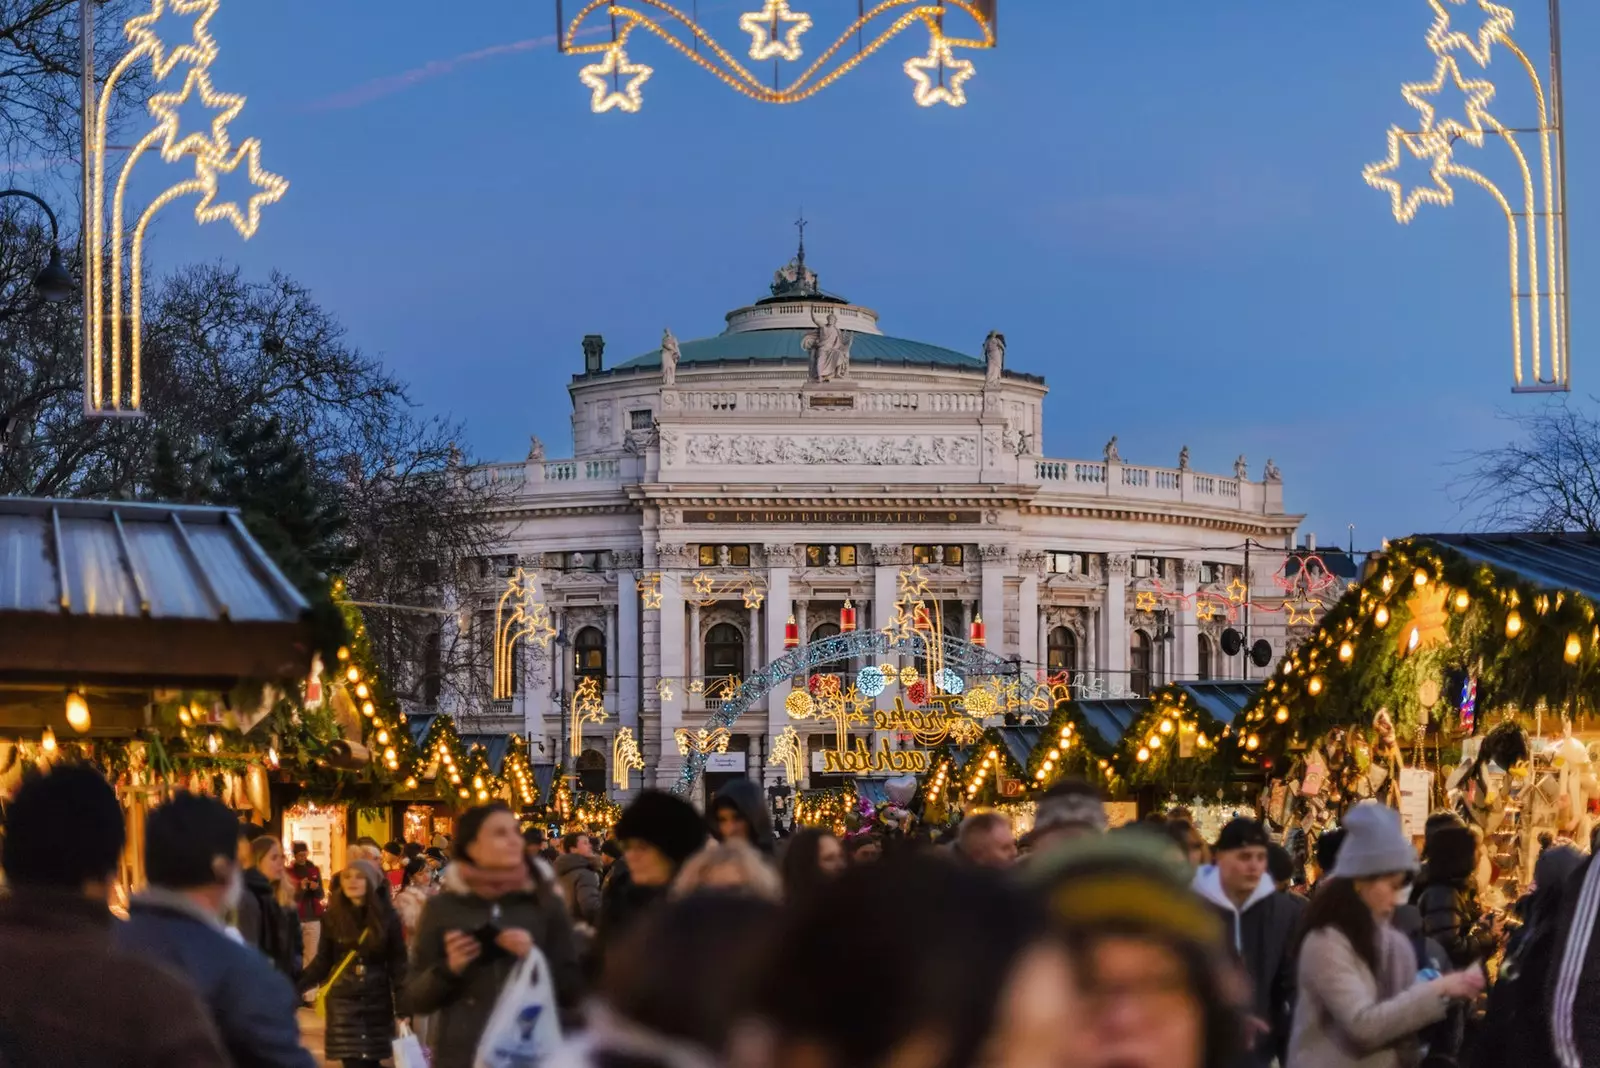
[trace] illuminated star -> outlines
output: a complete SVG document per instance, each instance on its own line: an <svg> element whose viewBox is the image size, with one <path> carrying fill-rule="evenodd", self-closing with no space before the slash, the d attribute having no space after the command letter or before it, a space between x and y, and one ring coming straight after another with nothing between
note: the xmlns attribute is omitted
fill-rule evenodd
<svg viewBox="0 0 1600 1068"><path fill-rule="evenodd" d="M148 103L149 113L158 120L157 130L165 136L160 156L167 162L174 162L187 153L221 158L229 153L231 147L226 128L239 114L246 102L243 96L215 92L207 72L199 67L190 70L180 91L152 95ZM187 102L197 88L204 107L218 112L211 124L211 136L196 131L180 139L180 120L178 109Z"/></svg>
<svg viewBox="0 0 1600 1068"><path fill-rule="evenodd" d="M744 606L751 609L759 609L764 599L764 593L757 587L753 585L744 590Z"/></svg>
<svg viewBox="0 0 1600 1068"><path fill-rule="evenodd" d="M927 582L919 567L914 566L900 572L898 577L900 593L919 596L928 593Z"/></svg>
<svg viewBox="0 0 1600 1068"><path fill-rule="evenodd" d="M946 39L936 34L931 38L929 53L925 57L909 59L904 66L905 73L916 82L915 97L918 106L929 107L942 102L958 108L966 103L963 85L976 71L971 60L957 59ZM939 74L939 84L934 84L933 74L936 70Z"/></svg>
<svg viewBox="0 0 1600 1068"><path fill-rule="evenodd" d="M642 105L641 86L654 72L648 65L631 63L619 42L606 49L603 61L582 68L579 79L592 90L592 112L602 113L615 108L631 113L637 113ZM606 79L623 75L629 79L620 89L612 87Z"/></svg>
<svg viewBox="0 0 1600 1068"><path fill-rule="evenodd" d="M1436 140L1419 139L1395 126L1388 131L1388 155L1385 160L1370 164L1363 171L1363 176L1370 186L1391 194L1393 216L1401 223L1410 223L1422 203L1448 205L1453 202L1453 189L1443 180L1444 166L1449 157L1448 145ZM1430 175L1435 183L1432 187L1418 186L1407 193L1399 181L1385 176L1396 170L1401 162L1400 152L1402 144L1414 159L1433 159ZM1242 595L1235 599L1231 583L1229 589L1230 600L1240 603Z"/></svg>
<svg viewBox="0 0 1600 1068"><path fill-rule="evenodd" d="M1453 56L1444 55L1439 58L1432 81L1406 84L1402 86L1402 97L1417 110L1421 119L1420 130L1423 135L1436 134L1447 142L1458 137L1477 147L1481 147L1484 139L1484 119L1493 120L1486 110L1495 93L1495 87L1491 81L1464 78ZM1436 110L1432 103L1424 98L1436 96L1444 87L1446 77L1450 78L1458 90L1466 96L1465 117L1469 125L1464 125L1453 118L1447 118L1435 126Z"/></svg>
<svg viewBox="0 0 1600 1068"><path fill-rule="evenodd" d="M1242 604L1248 595L1248 586L1236 576L1229 583L1227 587L1228 600L1235 604Z"/></svg>
<svg viewBox="0 0 1600 1068"><path fill-rule="evenodd" d="M812 19L808 14L791 12L787 0L766 0L763 10L741 14L740 28L753 36L749 55L757 61L779 57L790 62L799 59L802 53L798 38L812 26ZM783 32L784 39L780 41L776 25L781 22L789 24Z"/></svg>
<svg viewBox="0 0 1600 1068"><path fill-rule="evenodd" d="M694 591L700 598L709 600L714 597L714 581L711 576L703 572L696 575L692 581Z"/></svg>
<svg viewBox="0 0 1600 1068"><path fill-rule="evenodd" d="M671 702L674 696L670 680L663 678L658 680L657 687L658 698L663 702Z"/></svg>
<svg viewBox="0 0 1600 1068"><path fill-rule="evenodd" d="M191 62L198 68L208 67L217 56L217 44L207 31L207 25L220 6L220 0L152 0L151 11L126 22L125 34L133 45L132 52L149 54L154 77L163 81L180 62ZM179 15L196 15L191 40L169 50L156 34L154 27L168 10Z"/></svg>
<svg viewBox="0 0 1600 1068"><path fill-rule="evenodd" d="M1215 617L1219 609L1212 601L1201 599L1196 602L1195 611L1196 619L1200 621L1207 621Z"/></svg>
<svg viewBox="0 0 1600 1068"><path fill-rule="evenodd" d="M282 198L290 185L286 179L262 169L260 165L260 141L251 137L241 144L231 159L201 155L195 158L197 175L205 185L205 194L196 209L196 219L203 224L222 218L227 218L244 239L252 237L259 225L261 208ZM233 173L248 158L249 181L260 191L250 196L243 211L235 201L216 203L218 173Z"/></svg>
<svg viewBox="0 0 1600 1068"><path fill-rule="evenodd" d="M1284 605L1287 615L1287 625L1291 626L1300 625L1312 625L1315 621L1314 612L1322 607L1321 602L1313 599L1296 602L1287 600Z"/></svg>
<svg viewBox="0 0 1600 1068"><path fill-rule="evenodd" d="M1137 592L1135 610L1141 612L1154 612L1157 607L1157 595L1152 591L1145 590Z"/></svg>
<svg viewBox="0 0 1600 1068"><path fill-rule="evenodd" d="M1463 49L1482 66L1488 66L1492 46L1498 39L1508 39L1514 24L1514 13L1508 8L1488 0L1477 0L1477 6L1489 16L1481 25L1476 41L1469 35L1453 28L1451 16L1440 0L1428 0L1437 17L1426 38L1428 46L1438 55L1457 49ZM1465 0L1447 0L1453 4L1464 7Z"/></svg>

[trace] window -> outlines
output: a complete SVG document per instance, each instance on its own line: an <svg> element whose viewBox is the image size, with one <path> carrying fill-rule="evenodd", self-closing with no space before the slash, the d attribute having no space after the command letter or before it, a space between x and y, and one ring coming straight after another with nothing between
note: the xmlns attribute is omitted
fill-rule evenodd
<svg viewBox="0 0 1600 1068"><path fill-rule="evenodd" d="M811 629L809 641L815 642L841 634L841 627L835 622L824 622L818 624ZM848 675L853 673L852 665L848 661L841 660L817 666L813 671L817 674Z"/></svg>
<svg viewBox="0 0 1600 1068"><path fill-rule="evenodd" d="M964 558L963 546L943 546L943 563L948 566L958 566L962 565Z"/></svg>
<svg viewBox="0 0 1600 1068"><path fill-rule="evenodd" d="M606 796L609 786L606 769L606 757L601 753L592 749L586 749L577 757L574 767L577 774L579 790L598 796Z"/></svg>
<svg viewBox="0 0 1600 1068"><path fill-rule="evenodd" d="M1200 634L1197 641L1197 654L1196 677L1201 680L1210 680L1213 676L1213 655L1211 641L1207 635Z"/></svg>
<svg viewBox="0 0 1600 1068"><path fill-rule="evenodd" d="M701 567L731 566L738 567L750 567L750 550L748 545L700 545L698 551L698 560Z"/></svg>
<svg viewBox="0 0 1600 1068"><path fill-rule="evenodd" d="M1142 578L1159 577L1160 573L1159 562L1150 558L1137 556L1132 559L1131 569L1133 578Z"/></svg>
<svg viewBox="0 0 1600 1068"><path fill-rule="evenodd" d="M1047 572L1056 574L1077 575L1084 574L1083 554L1079 553L1067 552L1051 552L1046 555Z"/></svg>
<svg viewBox="0 0 1600 1068"><path fill-rule="evenodd" d="M1047 668L1051 676L1066 674L1069 685L1078 670L1078 640L1076 634L1070 629L1064 626L1057 626L1048 633Z"/></svg>
<svg viewBox="0 0 1600 1068"><path fill-rule="evenodd" d="M652 409L638 409L629 412L630 428L634 430L648 430L652 428L654 421Z"/></svg>
<svg viewBox="0 0 1600 1068"><path fill-rule="evenodd" d="M707 677L712 678L743 675L745 662L744 651L744 637L738 628L728 623L718 623L708 631L704 645L704 669Z"/></svg>
<svg viewBox="0 0 1600 1068"><path fill-rule="evenodd" d="M1211 585L1220 583L1225 580L1225 565L1217 562L1202 562L1199 571L1199 581L1201 585Z"/></svg>
<svg viewBox="0 0 1600 1068"><path fill-rule="evenodd" d="M728 565L738 567L750 567L750 550L748 545L734 545L728 547L729 553Z"/></svg>
<svg viewBox="0 0 1600 1068"><path fill-rule="evenodd" d="M705 567L717 566L717 547L713 545L700 545L698 552L698 561L700 566Z"/></svg>
<svg viewBox="0 0 1600 1068"><path fill-rule="evenodd" d="M932 547L927 545L914 545L912 548L912 561L914 565L930 565L933 561Z"/></svg>
<svg viewBox="0 0 1600 1068"><path fill-rule="evenodd" d="M837 566L854 567L858 561L858 554L856 545L806 545L806 561L808 567Z"/></svg>
<svg viewBox="0 0 1600 1068"><path fill-rule="evenodd" d="M949 546L925 545L913 545L912 550L913 563L919 565L941 564L947 566L961 566L964 560L964 547L959 545Z"/></svg>
<svg viewBox="0 0 1600 1068"><path fill-rule="evenodd" d="M1139 697L1149 697L1151 690L1152 642L1150 637L1144 630L1136 630L1132 636L1130 651L1130 690Z"/></svg>
<svg viewBox="0 0 1600 1068"><path fill-rule="evenodd" d="M606 643L604 633L594 626L586 626L579 630L574 640L574 669L576 678L594 677L600 689L604 691L606 680Z"/></svg>

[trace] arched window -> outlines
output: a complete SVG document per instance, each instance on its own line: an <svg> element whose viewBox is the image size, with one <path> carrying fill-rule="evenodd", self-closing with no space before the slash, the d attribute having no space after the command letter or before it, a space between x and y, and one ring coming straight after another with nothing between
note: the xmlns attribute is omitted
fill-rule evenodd
<svg viewBox="0 0 1600 1068"><path fill-rule="evenodd" d="M812 628L809 639L812 643L828 638L838 636L841 632L840 626L833 622L823 622ZM850 665L847 661L842 660L817 666L816 673L825 674L845 675L850 673Z"/></svg>
<svg viewBox="0 0 1600 1068"><path fill-rule="evenodd" d="M594 677L603 692L606 687L606 643L604 634L598 627L586 626L579 630L574 639L574 669L576 678Z"/></svg>
<svg viewBox="0 0 1600 1068"><path fill-rule="evenodd" d="M1144 630L1135 630L1132 636L1130 648L1130 689L1136 696L1149 697L1151 690L1152 642L1150 637Z"/></svg>
<svg viewBox="0 0 1600 1068"><path fill-rule="evenodd" d="M578 788L585 792L603 797L607 795L608 783L606 758L601 752L591 749L585 749L575 762L575 768L578 780Z"/></svg>
<svg viewBox="0 0 1600 1068"><path fill-rule="evenodd" d="M704 645L704 670L708 679L743 675L745 662L743 633L735 626L728 623L718 623L708 630Z"/></svg>
<svg viewBox="0 0 1600 1068"><path fill-rule="evenodd" d="M1079 669L1078 658L1078 640L1076 635L1069 627L1059 626L1052 629L1048 634L1047 669L1052 677L1065 674L1069 686Z"/></svg>
<svg viewBox="0 0 1600 1068"><path fill-rule="evenodd" d="M1201 634L1197 640L1197 656L1196 675L1199 680L1210 680L1213 676L1213 652L1211 642L1207 635Z"/></svg>

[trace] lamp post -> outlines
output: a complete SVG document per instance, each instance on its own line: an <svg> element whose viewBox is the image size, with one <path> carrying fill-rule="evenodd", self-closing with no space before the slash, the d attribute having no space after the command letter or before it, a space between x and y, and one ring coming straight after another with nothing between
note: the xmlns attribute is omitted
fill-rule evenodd
<svg viewBox="0 0 1600 1068"><path fill-rule="evenodd" d="M34 193L20 189L0 190L0 198L19 197L32 201L43 210L50 224L52 248L48 263L35 276L32 284L42 299L50 303L61 303L71 298L78 289L77 283L63 263L59 247L59 227L56 215L45 201ZM15 313L11 312L0 312L0 319Z"/></svg>

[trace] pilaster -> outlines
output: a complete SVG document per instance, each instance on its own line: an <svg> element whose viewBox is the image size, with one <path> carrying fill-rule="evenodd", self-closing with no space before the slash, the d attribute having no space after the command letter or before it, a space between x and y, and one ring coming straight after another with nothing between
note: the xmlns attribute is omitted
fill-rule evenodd
<svg viewBox="0 0 1600 1068"><path fill-rule="evenodd" d="M1101 615L1102 659L1097 669L1108 689L1129 687L1129 633L1127 621L1126 588L1131 566L1130 556L1123 554L1109 554L1106 558L1104 595Z"/></svg>

